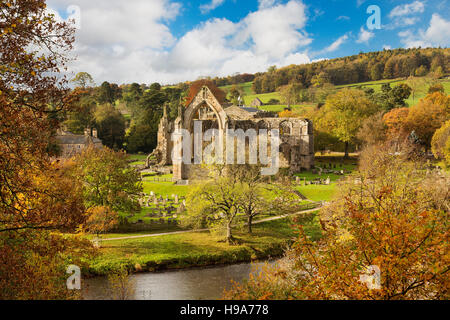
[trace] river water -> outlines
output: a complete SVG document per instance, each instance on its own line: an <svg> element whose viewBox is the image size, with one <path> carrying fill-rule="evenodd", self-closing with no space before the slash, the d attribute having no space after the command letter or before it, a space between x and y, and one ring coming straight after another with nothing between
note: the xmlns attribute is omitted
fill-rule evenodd
<svg viewBox="0 0 450 320"><path fill-rule="evenodd" d="M249 263L212 267L150 273L135 274L130 277L134 287L134 295L133 300L213 300L220 299L225 289L231 289L231 280L238 282L248 279L251 272L259 272L265 263ZM84 299L91 300L107 300L111 298L108 292L108 282L106 277L97 277L96 278L86 279L83 283L84 290L83 295ZM269 262L270 265L276 262Z"/></svg>

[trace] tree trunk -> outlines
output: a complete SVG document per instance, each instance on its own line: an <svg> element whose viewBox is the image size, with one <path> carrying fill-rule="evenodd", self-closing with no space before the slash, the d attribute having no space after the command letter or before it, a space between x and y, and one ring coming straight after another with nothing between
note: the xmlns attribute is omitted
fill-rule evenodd
<svg viewBox="0 0 450 320"><path fill-rule="evenodd" d="M231 227L231 223L227 223L227 234L226 239L227 243L230 243L228 244L232 243L233 238L232 236Z"/></svg>
<svg viewBox="0 0 450 320"><path fill-rule="evenodd" d="M252 234L252 222L253 216L250 216L249 214L248 219L248 223L247 221L248 225L248 233L251 234Z"/></svg>
<svg viewBox="0 0 450 320"><path fill-rule="evenodd" d="M345 152L344 159L348 159L349 157L349 143L347 142L345 142Z"/></svg>

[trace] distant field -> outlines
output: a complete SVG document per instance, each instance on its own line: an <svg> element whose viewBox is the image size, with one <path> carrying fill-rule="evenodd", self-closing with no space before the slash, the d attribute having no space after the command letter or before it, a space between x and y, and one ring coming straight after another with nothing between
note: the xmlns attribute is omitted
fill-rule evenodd
<svg viewBox="0 0 450 320"><path fill-rule="evenodd" d="M249 82L237 85L242 88L245 94L244 102L248 107L255 98L259 98L265 104L269 102L269 100L274 99L281 101L281 98L278 92L259 94L254 94L252 90L252 82ZM336 86L335 89L363 87L364 88L373 88L377 92L381 91L382 84L390 83L392 88L393 87L399 84L407 82L407 80L401 79L394 79L392 80L383 80L350 84ZM428 88L428 84L424 84L415 95L414 101L412 95L406 101L409 106L417 104L420 99L426 96ZM265 105L260 108L267 111L282 112L286 106L286 105L277 104L279 105ZM444 87L446 94L450 93L450 79L439 80ZM316 104L304 104L302 105L296 105L292 106L294 110L308 107L312 107ZM224 90L229 90L233 85L225 86L220 88Z"/></svg>
<svg viewBox="0 0 450 320"><path fill-rule="evenodd" d="M243 90L245 95L251 95L253 94L252 87L252 83L254 82L245 82L247 83L243 83L236 85L239 87ZM226 85L228 86L223 86L219 88L223 90L226 92L227 92L234 86L232 85Z"/></svg>
<svg viewBox="0 0 450 320"><path fill-rule="evenodd" d="M396 79L394 80L383 80L368 82L351 84L338 86L335 87L339 89L344 88L360 87L365 88L372 88L377 92L381 91L382 85L386 83L390 83L392 88L393 87L402 83L407 83L407 80L401 79ZM412 95L405 101L410 107L418 103L420 99L424 98L427 93L429 84L424 83L419 89L415 95L414 100ZM450 92L450 80L448 79L440 80L440 82L444 88L446 93L449 94Z"/></svg>

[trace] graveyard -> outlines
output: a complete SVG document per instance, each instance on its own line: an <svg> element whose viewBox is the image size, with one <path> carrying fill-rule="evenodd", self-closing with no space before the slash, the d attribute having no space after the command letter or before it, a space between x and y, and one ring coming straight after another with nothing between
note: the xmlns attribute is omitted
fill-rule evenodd
<svg viewBox="0 0 450 320"><path fill-rule="evenodd" d="M133 215L123 213L129 223L119 229L101 236L99 257L89 262L87 273L94 275L103 275L122 266L126 266L136 271L150 271L242 262L276 257L282 254L285 247L295 239L296 233L291 225L301 222L310 236L314 239L320 238L321 232L317 211L310 214L288 216L282 219L254 224L254 235L248 235L242 225L235 227L235 233L242 243L235 246L230 246L218 240L217 236L208 231L193 232L178 234L173 232L190 230L180 224L180 220L186 212L186 196L189 191L190 185L180 186L173 183L171 174L150 174L144 170L142 177L144 191L140 197L141 211ZM353 172L357 160L354 156L344 162L339 154L317 155L315 169L301 172L289 177L301 196L306 209L328 202L336 192L339 181ZM269 215L260 215L257 220L267 218ZM144 237L152 234L159 234L153 237ZM144 236L135 239L129 237Z"/></svg>
<svg viewBox="0 0 450 320"><path fill-rule="evenodd" d="M126 218L128 224L119 226L118 229L103 236L102 238L115 237L119 234L125 236L132 234L158 233L185 230L180 224L180 219L186 210L186 196L189 191L189 185L175 185L172 180L173 174L161 174L153 173L143 170L142 172L143 192L139 201L142 210L137 214L121 213L122 217ZM295 187L306 200L318 202L330 201L335 191L338 181L347 175L352 173L356 166L356 156L344 161L337 154L329 156L325 155L320 156L316 156L316 166L314 169L295 174L290 178ZM130 159L138 159L137 155L130 155Z"/></svg>

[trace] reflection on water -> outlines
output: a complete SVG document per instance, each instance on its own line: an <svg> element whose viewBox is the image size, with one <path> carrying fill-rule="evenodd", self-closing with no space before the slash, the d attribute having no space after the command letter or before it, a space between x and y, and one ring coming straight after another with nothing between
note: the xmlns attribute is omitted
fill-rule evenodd
<svg viewBox="0 0 450 320"><path fill-rule="evenodd" d="M264 263L256 263L250 264L246 263L244 264L196 269L137 274L131 276L135 285L135 300L209 300L220 299L223 293L224 289L230 289L232 280L239 282L248 278L250 273L256 270L260 270ZM110 299L108 292L108 285L106 277L97 277L99 278L88 279L84 281L85 290L83 295L85 299L92 300L99 300Z"/></svg>

